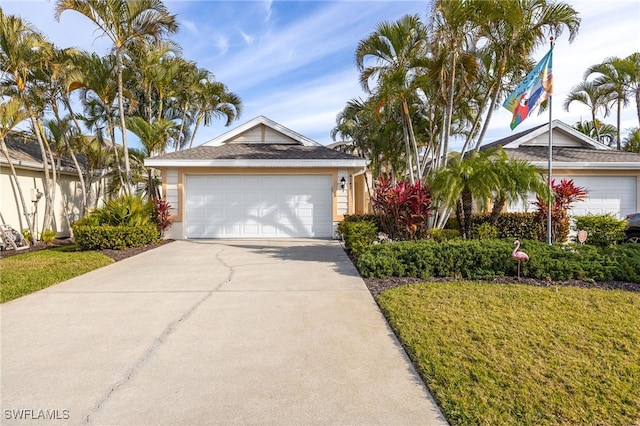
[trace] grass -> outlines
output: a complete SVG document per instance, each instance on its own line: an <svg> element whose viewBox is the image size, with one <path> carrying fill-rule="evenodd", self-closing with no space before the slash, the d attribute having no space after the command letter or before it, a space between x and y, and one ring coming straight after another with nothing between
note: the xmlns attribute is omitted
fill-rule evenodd
<svg viewBox="0 0 640 426"><path fill-rule="evenodd" d="M17 255L0 260L1 277L0 284L0 304L45 288L114 262L111 258L96 252L86 251L75 251L74 247L67 246Z"/></svg>
<svg viewBox="0 0 640 426"><path fill-rule="evenodd" d="M411 285L388 290L378 295L378 301L389 322L404 345L424 380L452 425L640 425L640 293L564 287L543 288L516 284L508 285L457 282Z"/></svg>

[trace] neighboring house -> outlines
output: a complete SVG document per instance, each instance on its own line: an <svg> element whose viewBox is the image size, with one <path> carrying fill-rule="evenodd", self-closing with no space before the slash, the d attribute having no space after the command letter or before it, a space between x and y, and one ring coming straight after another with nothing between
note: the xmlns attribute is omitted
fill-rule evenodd
<svg viewBox="0 0 640 426"><path fill-rule="evenodd" d="M204 238L273 238L284 237L335 238L335 225L347 214L353 213L361 208L367 197L364 181L367 160L325 147L263 116L259 116L222 135L195 148L166 154L146 159L145 165L161 169L163 194L172 208L173 224L166 234L167 238L181 239Z"/></svg>
<svg viewBox="0 0 640 426"><path fill-rule="evenodd" d="M28 206L28 211L24 212L6 157L0 150L0 223L9 225L20 232L28 227L25 215L29 215L36 218L35 223L37 232L42 232L41 226L44 218L45 202L44 197L38 198L37 193L44 194L44 176L42 159L39 144L25 133L11 132L5 139L9 154L17 174L24 198ZM59 174L55 194L52 228L60 237L67 237L71 235L70 225L81 217L81 187L78 174L71 159L62 156L60 160ZM105 186L103 181L97 181L92 186L90 206L95 204L96 196L102 196ZM82 167L83 157L79 155L78 159Z"/></svg>
<svg viewBox="0 0 640 426"><path fill-rule="evenodd" d="M588 195L586 200L576 204L571 213L572 215L597 214L612 214L619 218L623 218L628 214L640 211L640 154L631 153L614 150L594 140L561 121L555 120L552 123L552 178L558 181L565 178L572 179L577 186L586 188ZM480 149L484 150L502 145L509 158L527 160L533 164L546 176L548 168L548 158L549 124L544 124L485 145ZM534 209L529 202L526 206L512 206L510 210L520 211Z"/></svg>

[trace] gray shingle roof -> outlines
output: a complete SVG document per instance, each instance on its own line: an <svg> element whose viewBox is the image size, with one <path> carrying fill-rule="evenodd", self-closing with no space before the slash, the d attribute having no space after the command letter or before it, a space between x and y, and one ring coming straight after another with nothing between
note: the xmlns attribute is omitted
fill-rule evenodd
<svg viewBox="0 0 640 426"><path fill-rule="evenodd" d="M19 166L21 163L28 163L42 165L42 157L39 144L33 137L25 133L15 132L10 132L5 139L9 154L15 166ZM64 168L75 169L73 162L68 156L64 155L60 158L60 165ZM81 167L84 166L85 158L83 154L76 154L77 159ZM4 154L0 151L0 157L4 159Z"/></svg>
<svg viewBox="0 0 640 426"><path fill-rule="evenodd" d="M599 150L584 148L554 147L552 157L553 161L560 162L587 162L610 163L632 163L637 162L640 166L640 154L611 150ZM527 147L522 146L517 149L504 149L510 158L525 160L532 162L543 161L547 161L548 152L548 148L543 146Z"/></svg>
<svg viewBox="0 0 640 426"><path fill-rule="evenodd" d="M308 146L285 144L242 144L235 143L216 146L201 146L181 151L168 153L153 157L154 160L158 159L167 160L351 160L360 158L353 155L333 150L324 146Z"/></svg>

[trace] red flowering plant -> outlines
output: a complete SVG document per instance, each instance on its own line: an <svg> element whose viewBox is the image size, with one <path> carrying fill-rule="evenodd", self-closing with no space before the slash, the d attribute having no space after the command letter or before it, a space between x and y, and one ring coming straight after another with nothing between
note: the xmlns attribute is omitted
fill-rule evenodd
<svg viewBox="0 0 640 426"><path fill-rule="evenodd" d="M432 196L428 187L419 181L413 184L407 181L401 181L394 184L390 177L381 176L375 185L372 201L373 206L380 219L381 230L394 240L415 240L426 237Z"/></svg>
<svg viewBox="0 0 640 426"><path fill-rule="evenodd" d="M569 233L569 223L568 210L572 208L574 204L584 200L588 193L584 188L576 186L573 180L562 179L559 184L552 178L551 185L553 204L551 210L552 230L551 228L552 242L565 241ZM544 225L543 226L546 234L548 211L547 203L540 196L536 196L537 200L534 204L538 207L538 214Z"/></svg>
<svg viewBox="0 0 640 426"><path fill-rule="evenodd" d="M171 215L170 211L171 207L169 203L165 200L161 198L153 198L153 219L157 226L161 234L164 235L164 233L171 225Z"/></svg>

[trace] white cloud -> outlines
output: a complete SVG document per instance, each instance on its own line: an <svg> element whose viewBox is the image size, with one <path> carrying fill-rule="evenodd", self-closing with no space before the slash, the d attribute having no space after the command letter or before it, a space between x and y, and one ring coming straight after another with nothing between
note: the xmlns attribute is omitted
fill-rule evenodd
<svg viewBox="0 0 640 426"><path fill-rule="evenodd" d="M244 40L247 45L251 45L253 42L255 38L241 30L239 30Z"/></svg>

